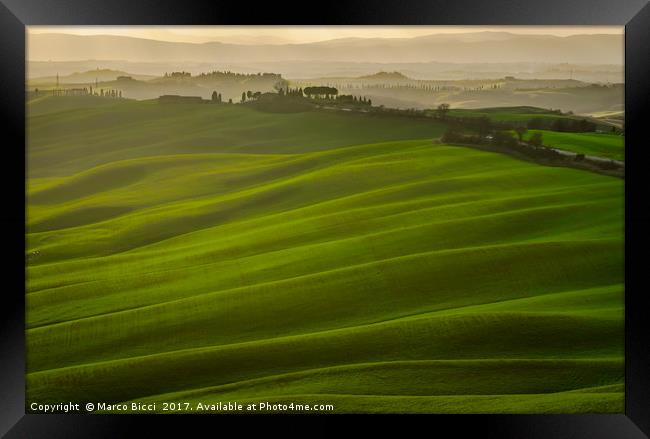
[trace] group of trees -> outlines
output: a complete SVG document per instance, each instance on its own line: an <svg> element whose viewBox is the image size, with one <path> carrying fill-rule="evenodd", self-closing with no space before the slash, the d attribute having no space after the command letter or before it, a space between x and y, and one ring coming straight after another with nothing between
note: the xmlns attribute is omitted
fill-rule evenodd
<svg viewBox="0 0 650 439"><path fill-rule="evenodd" d="M201 73L195 77L201 78L222 79L228 78L240 80L243 79L257 78L274 79L281 79L281 74L262 72L246 74L248 73L238 73L230 71L214 71Z"/></svg>
<svg viewBox="0 0 650 439"><path fill-rule="evenodd" d="M442 103L436 109L436 117L447 122L449 128L442 138L444 142L476 144L484 144L489 143L497 146L513 148L518 146L524 144L538 148L543 147L542 140L542 134L538 132L533 133L526 143L523 136L528 132L528 128L524 125L520 124L513 125L507 122L502 122L492 121L488 116L472 117L449 117L448 114L450 109L448 104ZM516 136L513 136L513 131Z"/></svg>
<svg viewBox="0 0 650 439"><path fill-rule="evenodd" d="M100 89L99 93L95 90L93 93L93 89L91 85L89 88L89 95L93 95L103 97L117 98L121 98L122 96L122 91L120 90L113 90L115 89L108 90Z"/></svg>
<svg viewBox="0 0 650 439"><path fill-rule="evenodd" d="M372 100L368 98L364 97L359 97L351 95L338 95L335 99L337 102L349 104L363 105L372 106Z"/></svg>
<svg viewBox="0 0 650 439"><path fill-rule="evenodd" d="M278 97L305 97L305 95L309 97L315 97L335 100L347 103L366 105L372 105L372 101L364 97L358 97L350 95L338 95L338 90L331 87L307 87L306 89L285 87L287 88L278 88ZM254 91L249 90L241 93L241 103L258 100L264 94L260 91ZM223 102L221 94L213 90L211 97L211 101L215 103L219 103Z"/></svg>
<svg viewBox="0 0 650 439"><path fill-rule="evenodd" d="M441 103L436 109L434 114L438 119L470 127L478 130L483 134L488 130L515 130L521 142L523 135L529 129L543 129L562 132L592 132L596 131L597 125L593 122L583 119L564 117L535 117L522 124L521 122L501 121L492 121L486 116L477 117L473 116L467 117L457 116L449 117L450 106L446 103ZM555 111L556 115L562 112Z"/></svg>
<svg viewBox="0 0 650 439"><path fill-rule="evenodd" d="M401 90L409 89L432 93L444 91L479 91L501 89L502 83L489 83L472 86L466 86L442 84L434 84L423 81L413 80L409 82L345 82L330 84L340 90L369 89L388 89Z"/></svg>
<svg viewBox="0 0 650 439"><path fill-rule="evenodd" d="M428 92L451 91L459 91L464 89L463 87L452 85L436 85L419 82L404 82L402 83L367 83L353 84L350 86L341 88L374 89L410 89Z"/></svg>
<svg viewBox="0 0 650 439"><path fill-rule="evenodd" d="M253 80L260 84L267 81L271 85L276 82L282 84L286 83L280 74L263 72L253 73L238 73L230 71L216 71L204 72L192 76L191 72L182 71L170 72L165 72L162 78L177 80L192 80L199 83L205 83L210 84L216 82L220 82L224 81L241 83L247 80Z"/></svg>
<svg viewBox="0 0 650 439"><path fill-rule="evenodd" d="M221 103L223 102L221 93L219 93L215 91L214 90L211 96L211 102L214 103ZM228 103L231 104L233 103L232 99L228 99Z"/></svg>
<svg viewBox="0 0 650 439"><path fill-rule="evenodd" d="M99 91L91 86L88 87L78 88L60 88L49 90L44 91L43 93L48 94L54 96L96 96L114 98L122 98L122 90L109 90L99 89ZM42 92L37 88L35 88L33 92L37 95Z"/></svg>
<svg viewBox="0 0 650 439"><path fill-rule="evenodd" d="M595 132L597 127L596 124L585 119L556 119L553 125L552 129L556 131L579 132Z"/></svg>
<svg viewBox="0 0 650 439"><path fill-rule="evenodd" d="M523 135L527 132L527 128L525 126L519 125L514 130L517 135L520 142L523 141Z"/></svg>
<svg viewBox="0 0 650 439"><path fill-rule="evenodd" d="M293 88L293 89L287 86L287 88L286 89L282 88L279 89L279 95L284 96L296 96L303 97L304 93L302 88Z"/></svg>
<svg viewBox="0 0 650 439"><path fill-rule="evenodd" d="M538 132L534 132L530 137L527 142L530 145L537 147L543 146L542 141L542 134ZM523 142L523 136L527 133L528 129L522 125L518 125L514 130L518 138L519 142Z"/></svg>
<svg viewBox="0 0 650 439"><path fill-rule="evenodd" d="M491 139L489 139L492 144L499 146L503 146L512 148L518 146L517 140L510 132L506 131L498 130L493 133Z"/></svg>
<svg viewBox="0 0 650 439"><path fill-rule="evenodd" d="M295 96L302 97L306 96L312 98L319 98L333 100L341 103L363 105L372 106L372 100L365 97L349 95L339 95L337 88L326 86L316 86L306 87L304 90L302 87L292 88L288 87L286 88L280 88L278 92L280 96Z"/></svg>
<svg viewBox="0 0 650 439"><path fill-rule="evenodd" d="M460 126L456 124L451 124L440 140L446 143L479 144L490 144L499 147L504 147L512 149L521 150L549 149L544 147L542 134L538 132L533 133L526 143L522 139L526 129L515 131L518 137L514 137L511 131L498 129L490 132L492 134L486 135L479 133L469 133ZM525 148L528 145L535 148Z"/></svg>
<svg viewBox="0 0 650 439"><path fill-rule="evenodd" d="M450 105L447 103L441 103L437 108L436 113L439 119L444 120L447 118L447 115L450 109Z"/></svg>
<svg viewBox="0 0 650 439"><path fill-rule="evenodd" d="M527 126L530 129L549 129L554 131L567 132L592 132L596 131L597 126L596 124L585 119L561 118L556 118L552 119L548 118L534 118L528 121Z"/></svg>
<svg viewBox="0 0 650 439"><path fill-rule="evenodd" d="M316 86L303 88L299 87L292 88L288 86L283 87L279 84L275 87L278 93L267 93L247 91L241 94L241 103L254 102L255 107L259 109L263 108L266 111L282 111L280 112L303 111L310 108L314 105L309 99L319 99L328 100L332 105L341 104L359 106L372 106L372 100L366 97L347 95L339 95L337 89L329 86ZM221 102L221 95L215 91L212 95L212 102Z"/></svg>
<svg viewBox="0 0 650 439"><path fill-rule="evenodd" d="M542 144L543 139L542 134L538 132L536 132L529 138L528 143L531 145L537 147L543 147L543 142Z"/></svg>
<svg viewBox="0 0 650 439"><path fill-rule="evenodd" d="M100 89L100 96L104 97L117 98L121 98L122 96L122 92L117 90L108 90L104 91L103 89Z"/></svg>
<svg viewBox="0 0 650 439"><path fill-rule="evenodd" d="M253 92L250 90L242 93L241 98L241 102L244 103L247 101L257 100L263 93L259 91ZM222 94L217 92L218 91L213 91L211 97L211 103L222 103L223 101ZM232 104L232 99L229 99L227 103Z"/></svg>
<svg viewBox="0 0 650 439"><path fill-rule="evenodd" d="M178 72L173 72L169 73L165 72L164 75L165 78L171 77L172 78L186 78L191 77L191 73L189 72L182 71Z"/></svg>
<svg viewBox="0 0 650 439"><path fill-rule="evenodd" d="M336 88L327 86L316 86L314 87L308 87L304 88L303 93L309 97L323 98L328 99L332 99L332 97L338 95L338 91Z"/></svg>
<svg viewBox="0 0 650 439"><path fill-rule="evenodd" d="M249 90L245 92L242 92L241 98L241 102L244 103L248 98L249 102L251 100L257 100L263 94L259 91L253 92Z"/></svg>

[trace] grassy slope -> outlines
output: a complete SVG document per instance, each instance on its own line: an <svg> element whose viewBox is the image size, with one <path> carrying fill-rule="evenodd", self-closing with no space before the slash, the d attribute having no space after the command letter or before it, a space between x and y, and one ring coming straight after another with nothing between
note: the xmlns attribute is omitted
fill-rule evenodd
<svg viewBox="0 0 650 439"><path fill-rule="evenodd" d="M616 134L596 133L568 133L543 130L531 130L525 134L524 139L528 139L533 133L538 132L542 134L544 145L588 155L598 156L622 161L625 158L624 137Z"/></svg>
<svg viewBox="0 0 650 439"><path fill-rule="evenodd" d="M101 106L89 108L81 96L76 103L73 97L60 100L46 97L27 105L27 110L30 115L27 131L29 137L30 157L28 170L30 177L68 176L98 165L111 163L120 160L157 155L227 152L258 153L296 153L332 149L337 147L394 140L424 138L441 135L444 127L434 122L403 120L399 123L388 122L380 117L357 114L328 114L308 112L293 114L282 114L258 112L236 105L160 104L156 101L116 101L104 98ZM54 111L62 106L65 111Z"/></svg>
<svg viewBox="0 0 650 439"><path fill-rule="evenodd" d="M338 411L477 412L621 412L623 401L623 276L622 181L572 169L543 167L491 153L430 143L441 128L430 124L353 115L258 113L244 108L186 107L178 120L169 108L129 102L97 110L44 112L29 119L28 250L41 252L29 260L27 293L28 399L42 401L250 401L255 400L334 403ZM112 138L105 123L120 120L122 135ZM86 121L78 133L65 130L79 117Z"/></svg>

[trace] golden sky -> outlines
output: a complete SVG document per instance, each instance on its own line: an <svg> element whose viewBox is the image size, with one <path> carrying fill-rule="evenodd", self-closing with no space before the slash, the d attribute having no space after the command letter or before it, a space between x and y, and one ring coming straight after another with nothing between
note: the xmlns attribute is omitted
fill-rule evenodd
<svg viewBox="0 0 650 439"><path fill-rule="evenodd" d="M28 26L27 33L61 33L81 35L117 35L168 41L201 43L211 41L218 41L227 43L250 44L266 43L271 44L294 43L304 43L351 37L362 38L382 37L387 38L406 38L432 34L478 32L487 31L526 34L543 34L561 36L580 34L623 34L624 26L494 26L490 27L480 26L73 26Z"/></svg>

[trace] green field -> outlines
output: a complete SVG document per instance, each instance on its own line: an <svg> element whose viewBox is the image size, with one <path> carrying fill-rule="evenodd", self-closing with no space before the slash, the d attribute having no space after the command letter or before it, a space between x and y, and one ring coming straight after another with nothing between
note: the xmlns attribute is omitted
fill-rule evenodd
<svg viewBox="0 0 650 439"><path fill-rule="evenodd" d="M27 309L27 402L80 401L288 402L334 404L334 412L527 413L623 412L623 180L573 169L541 166L495 153L433 143L446 129L435 122L363 115L312 112L288 114L264 113L240 106L174 105L128 101L92 108L61 99L60 104L47 99L28 104Z"/></svg>
<svg viewBox="0 0 650 439"><path fill-rule="evenodd" d="M370 117L360 114L332 114L308 112L287 114L257 112L239 105L160 104L156 101L121 101L83 96L79 97L38 99L27 104L27 111L30 116L27 132L29 139L29 177L67 176L87 170L94 166L131 158L178 154L228 152L269 154L310 152L366 143L440 136L446 128L437 123L403 119L398 123L381 116ZM91 101L100 101L96 107Z"/></svg>
<svg viewBox="0 0 650 439"><path fill-rule="evenodd" d="M542 134L543 144L547 146L583 154L624 161L625 157L625 137L617 134L599 133L575 133L559 132L544 130L529 130L523 137L526 141L533 133L538 132Z"/></svg>

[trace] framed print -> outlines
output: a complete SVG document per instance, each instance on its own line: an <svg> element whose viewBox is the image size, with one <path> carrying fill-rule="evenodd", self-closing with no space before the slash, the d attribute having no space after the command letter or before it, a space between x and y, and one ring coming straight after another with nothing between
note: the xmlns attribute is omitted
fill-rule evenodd
<svg viewBox="0 0 650 439"><path fill-rule="evenodd" d="M3 309L3 405L1 431L9 437L121 437L184 431L188 423L210 427L223 422L242 428L306 420L312 426L360 415L374 424L410 422L455 429L457 435L506 438L644 438L650 433L650 392L643 253L648 243L645 164L650 10L645 1L574 3L552 2L351 2L313 12L285 5L200 2L5 1L1 8L3 109L6 137L5 203L7 304Z"/></svg>

